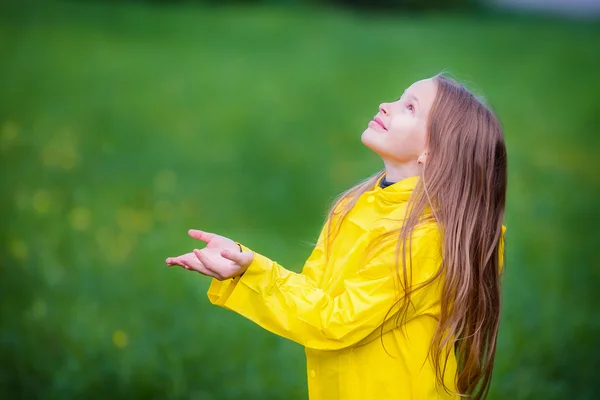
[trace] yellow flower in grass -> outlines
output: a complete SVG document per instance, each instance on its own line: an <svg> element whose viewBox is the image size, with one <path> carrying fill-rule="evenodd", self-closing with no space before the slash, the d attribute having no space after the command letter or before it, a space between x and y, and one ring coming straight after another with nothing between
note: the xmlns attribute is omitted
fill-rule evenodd
<svg viewBox="0 0 600 400"><path fill-rule="evenodd" d="M28 255L28 248L26 244L23 240L18 239L14 239L10 244L10 252L14 258L20 261L24 261L27 259Z"/></svg>
<svg viewBox="0 0 600 400"><path fill-rule="evenodd" d="M118 330L113 333L112 339L113 343L116 347L121 349L125 348L128 344L128 337L126 333L121 330Z"/></svg>
<svg viewBox="0 0 600 400"><path fill-rule="evenodd" d="M180 211L182 215L186 218L190 219L193 218L197 218L198 212L200 208L198 203L194 199L186 198L181 201L180 206Z"/></svg>
<svg viewBox="0 0 600 400"><path fill-rule="evenodd" d="M125 260L131 253L136 244L137 240L135 236L130 233L121 232L117 235L114 249L113 256L114 261L120 262Z"/></svg>
<svg viewBox="0 0 600 400"><path fill-rule="evenodd" d="M43 164L48 167L57 167L68 171L74 168L78 163L80 158L77 147L77 136L70 130L65 128L56 133L44 147L41 154Z"/></svg>
<svg viewBox="0 0 600 400"><path fill-rule="evenodd" d="M117 211L116 219L119 226L123 231L129 232L146 233L151 229L154 222L152 214L144 210L137 210L124 208Z"/></svg>
<svg viewBox="0 0 600 400"><path fill-rule="evenodd" d="M155 218L159 221L164 221L162 222L168 221L172 218L173 212L173 207L172 203L168 201L163 200L159 201L155 204L154 211Z"/></svg>
<svg viewBox="0 0 600 400"><path fill-rule="evenodd" d="M90 225L91 216L91 212L87 208L81 207L75 207L69 214L69 222L73 229L80 231L84 231L88 229Z"/></svg>
<svg viewBox="0 0 600 400"><path fill-rule="evenodd" d="M32 204L35 211L40 214L44 214L48 212L51 208L53 204L53 200L50 192L44 189L39 189L34 195L32 199Z"/></svg>
<svg viewBox="0 0 600 400"><path fill-rule="evenodd" d="M0 130L0 150L5 151L9 149L11 145L14 141L19 135L19 127L15 122L11 121L6 121L2 126Z"/></svg>
<svg viewBox="0 0 600 400"><path fill-rule="evenodd" d="M135 233L122 231L117 233L114 230L107 227L101 227L96 230L95 240L102 251L102 253L106 260L114 265L117 265L123 262L132 252L137 242L137 237Z"/></svg>

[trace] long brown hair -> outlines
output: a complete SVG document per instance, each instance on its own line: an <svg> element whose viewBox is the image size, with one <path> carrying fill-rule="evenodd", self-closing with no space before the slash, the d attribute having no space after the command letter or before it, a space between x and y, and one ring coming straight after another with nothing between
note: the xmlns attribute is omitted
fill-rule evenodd
<svg viewBox="0 0 600 400"><path fill-rule="evenodd" d="M437 329L432 339L430 351L438 382L443 385L447 360L451 349L455 350L458 368L455 387L462 396L479 400L487 397L492 376L500 313L500 253L503 249L502 224L504 215L507 180L506 150L501 126L494 113L466 88L452 79L436 74L437 92L428 123L428 152L421 176L411 196L402 228L384 235L388 237L392 234L397 235L397 271L402 289L399 316L406 315L412 292L442 277L443 283L440 314ZM414 229L422 221L428 206L441 231L443 259L438 273L418 287L413 287L407 279L410 275L410 243ZM329 213L327 252L344 219L364 192L371 190L386 171L381 171L339 196Z"/></svg>

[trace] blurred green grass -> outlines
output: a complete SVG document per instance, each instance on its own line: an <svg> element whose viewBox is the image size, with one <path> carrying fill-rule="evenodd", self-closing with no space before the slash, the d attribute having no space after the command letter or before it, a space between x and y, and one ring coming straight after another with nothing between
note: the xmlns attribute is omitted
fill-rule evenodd
<svg viewBox="0 0 600 400"><path fill-rule="evenodd" d="M2 241L0 350L2 358L0 395L4 398L65 398L282 399L306 399L303 349L258 328L237 316L207 304L205 277L164 267L163 258L189 251L196 243L185 235L188 228L200 228L228 235L298 271L310 251L331 200L344 189L382 167L378 159L360 144L360 134L381 101L396 99L412 81L447 70L486 96L503 121L509 153L508 238L503 317L491 399L591 399L600 394L596 380L600 318L597 312L600 258L597 253L600 181L598 174L600 79L599 24L489 15L361 16L336 10L267 7L202 8L183 5L176 7L110 3L24 2L0 5L0 140Z"/></svg>

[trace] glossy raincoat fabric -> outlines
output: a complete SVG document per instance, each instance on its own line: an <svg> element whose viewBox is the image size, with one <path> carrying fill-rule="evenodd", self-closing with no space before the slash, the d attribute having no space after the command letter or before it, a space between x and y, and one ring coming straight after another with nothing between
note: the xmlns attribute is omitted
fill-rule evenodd
<svg viewBox="0 0 600 400"><path fill-rule="evenodd" d="M273 333L297 342L305 347L309 396L310 400L363 400L456 399L437 385L433 366L427 358L429 346L436 327L442 286L437 282L413 293L405 322L399 329L395 323L398 309L394 307L401 289L396 271L396 238L374 249L367 248L369 244L384 233L401 226L407 202L419 178L411 177L383 189L378 185L362 195L343 223L332 245L330 256L326 258L324 248L328 224L323 227L317 245L299 273L292 272L257 252L253 262L241 277L224 281L212 280L207 296L211 302L240 314ZM415 229L411 249L413 286L425 281L439 270L441 259L441 236L436 224L430 223ZM456 371L456 361L451 351L444 378L447 387L453 390Z"/></svg>

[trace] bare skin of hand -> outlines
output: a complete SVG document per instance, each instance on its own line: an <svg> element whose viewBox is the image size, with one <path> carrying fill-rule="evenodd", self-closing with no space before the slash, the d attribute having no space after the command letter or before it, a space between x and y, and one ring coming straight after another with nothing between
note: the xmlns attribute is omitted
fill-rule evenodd
<svg viewBox="0 0 600 400"><path fill-rule="evenodd" d="M207 276L220 280L224 280L239 276L244 273L253 260L255 255L251 252L241 252L239 246L231 239L212 233L192 229L187 232L191 237L197 239L206 243L206 247L201 250L196 249L192 252L181 255L177 257L170 257L166 259L166 265L171 266L178 265L188 270L195 271Z"/></svg>

